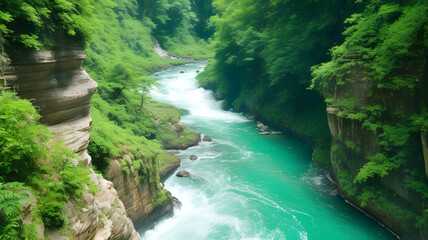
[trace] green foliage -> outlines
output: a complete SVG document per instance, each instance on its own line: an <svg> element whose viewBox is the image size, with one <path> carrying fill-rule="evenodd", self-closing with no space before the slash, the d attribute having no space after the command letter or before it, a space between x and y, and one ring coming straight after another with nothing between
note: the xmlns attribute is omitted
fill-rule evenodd
<svg viewBox="0 0 428 240"><path fill-rule="evenodd" d="M375 176L383 177L389 174L390 171L396 169L400 166L400 162L393 161L397 159L388 159L385 155L381 153L377 153L376 155L368 157L369 162L364 165L360 170L358 174L354 180L354 183L363 183L367 181L367 179L371 178Z"/></svg>
<svg viewBox="0 0 428 240"><path fill-rule="evenodd" d="M425 193L428 185L424 171L419 132L426 133L426 111L427 101L425 95L427 88L426 60L428 11L427 1L402 1L398 3L379 1L367 1L364 12L354 14L344 22L348 26L344 32L345 40L342 44L331 49L332 60L312 67L313 78L311 87L320 89L329 105L339 108L339 122L344 125L353 124L358 128L359 122L363 122L362 136L369 136L377 139L378 146L367 146L368 152L360 153L356 147L354 151L347 140L339 139L335 152L347 146L348 161L340 162L333 168L338 172L340 185L358 199L363 207L370 204L392 216L409 231L421 232L427 225L425 210L427 197ZM384 181L388 182L397 176L404 177L396 182L405 182L407 195L385 189ZM353 157L367 159L361 169L352 169L351 161ZM417 210L407 206L408 202L419 205ZM350 169L355 173L341 174L345 169Z"/></svg>
<svg viewBox="0 0 428 240"><path fill-rule="evenodd" d="M33 222L32 224L24 224L22 227L22 229L21 238L25 240L29 240L38 239L37 230L37 222Z"/></svg>
<svg viewBox="0 0 428 240"><path fill-rule="evenodd" d="M32 170L36 164L35 159L42 157L45 144L49 135L46 127L39 125L37 121L41 118L29 101L19 99L14 93L8 92L0 92L0 147L0 176L6 180L20 180Z"/></svg>
<svg viewBox="0 0 428 240"><path fill-rule="evenodd" d="M346 169L342 169L339 173L338 171L338 178L341 189L343 189L345 193L351 196L356 196L358 192L358 188L354 185L351 179L352 178L350 174Z"/></svg>
<svg viewBox="0 0 428 240"><path fill-rule="evenodd" d="M419 128L422 133L426 136L428 135L428 110L427 112L426 108L423 108L421 113L419 114L415 114L411 116L411 120L415 126Z"/></svg>
<svg viewBox="0 0 428 240"><path fill-rule="evenodd" d="M347 140L345 141L345 145L349 148L354 150L355 149L355 145L354 142Z"/></svg>
<svg viewBox="0 0 428 240"><path fill-rule="evenodd" d="M18 0L13 1L1 1L0 4L0 27L1 39L6 39L6 46L9 53L15 53L23 50L19 48L35 49L38 50L42 48L51 48L59 41L67 41L77 43L83 45L89 37L89 32L87 18L90 14L92 10L88 0L69 1L69 0L54 1L42 0L38 1Z"/></svg>
<svg viewBox="0 0 428 240"><path fill-rule="evenodd" d="M322 142L329 142L330 138L325 113L325 104L317 92L307 91L310 80L310 67L328 59L325 52L337 42L342 40L341 33L343 22L350 12L357 8L352 1L263 1L259 0L231 1L218 0L213 2L217 14L210 20L215 26L215 31L213 44L216 52L215 60L209 61L207 68L198 78L201 86L213 89L218 95L225 97L225 107L241 111L251 112L263 120L284 129L290 129L302 136L314 142L318 146L323 146ZM325 149L313 156L318 160L325 162L328 157ZM353 118L364 118L360 114Z"/></svg>
<svg viewBox="0 0 428 240"><path fill-rule="evenodd" d="M121 159L119 161L120 163L122 172L125 173L126 176L129 176L130 174L130 169L126 161L127 160Z"/></svg>
<svg viewBox="0 0 428 240"><path fill-rule="evenodd" d="M157 157L162 150L161 142L175 141L177 137L170 138L171 134L170 124L179 122L180 116L179 110L171 106L154 102L146 94L155 83L154 79L146 76L169 64L176 65L184 62L160 57L153 51L152 38L153 30L164 46L174 54L196 58L205 58L211 55L206 40L201 39L197 34L207 39L206 26L210 11L205 9L211 7L198 1L182 0L159 1L153 0L124 1L108 0L49 1L45 0L36 1L19 0L0 2L0 50L3 55L3 46L6 46L6 52L12 55L31 49L51 49L59 46L72 45L86 45L87 59L84 66L89 73L99 84L98 92L94 97L92 112L94 122L89 150L93 157L93 163L105 174L111 158L120 158L125 154L132 156L133 166L141 181L149 180L154 203L159 205L167 198L159 184L159 174ZM98 190L89 177L90 169L70 165L70 159L79 159L60 142L52 139L52 135L47 128L37 123L40 117L29 102L20 100L12 94L5 92L0 97L0 174L5 181L18 180L28 184L37 200L35 218L49 228L63 228L67 222L63 207L72 198L79 202L83 194L89 190L93 195ZM31 238L34 234L34 225L22 227L23 238ZM186 140L191 131L186 131L181 142ZM199 22L197 16L203 18L205 22ZM196 34L195 27L198 23L199 29ZM14 219L15 227L20 227ZM127 166L129 172L132 166Z"/></svg>
<svg viewBox="0 0 428 240"><path fill-rule="evenodd" d="M88 150L93 159L93 165L106 176L106 171L111 159L120 159L125 154L131 153L137 159L145 159L144 156L150 153L161 151L161 145L157 142L152 142L147 139L156 139L162 142L175 140L176 137L171 138L170 123L175 123L179 121L180 115L175 107L155 102L145 95L155 83L154 79L146 76L154 72L167 64L176 64L180 61L161 58L153 51L151 35L153 28L157 33L166 29L173 13L168 10L174 6L178 7L183 4L189 7L190 1L155 1L151 0L129 1L91 1L91 5L97 9L90 18L93 28L93 36L86 49L87 57L84 66L92 78L98 82L98 90L92 99L91 115L94 118ZM180 34L184 34L186 39L191 39L198 46L194 49L205 48L206 43L199 44L197 37L191 36L192 29L188 29L184 32L177 30ZM184 49L183 45L188 42L177 42L177 49ZM182 55L198 56L183 51ZM174 38L172 32L168 33L168 37ZM147 153L141 153L139 149L145 149ZM185 11L192 11L187 7ZM145 163L150 168L151 164ZM175 12L180 16L181 12ZM174 29L178 26L170 26Z"/></svg>
<svg viewBox="0 0 428 240"><path fill-rule="evenodd" d="M19 99L14 93L2 92L0 96L0 142L2 146L0 154L0 166L1 176L0 180L2 195L1 204L7 204L0 207L11 207L19 214L21 201L26 192L22 191L16 194L17 189L22 187L24 183L28 186L37 200L34 218L42 220L45 226L52 228L62 228L66 221L62 210L70 198L79 199L86 191L86 185L92 193L96 193L96 187L89 177L90 172L88 168L80 166L74 167L70 161L78 158L72 151L56 140L46 126L42 125L37 121L41 118L29 101ZM14 231L23 232L21 237L30 239L34 234L34 227L24 225L21 230L17 216L8 208L1 217L6 221L1 221L9 226L7 231L14 235ZM10 182L18 179L21 183ZM2 180L8 182L3 184Z"/></svg>
<svg viewBox="0 0 428 240"><path fill-rule="evenodd" d="M20 224L18 223L19 219L19 213L21 212L22 204L27 200L28 196L26 191L24 191L28 189L21 183L15 182L4 183L0 181L0 238L8 240L19 239L20 235Z"/></svg>
<svg viewBox="0 0 428 240"><path fill-rule="evenodd" d="M421 199L428 200L428 186L426 182L427 181L426 176L426 175L422 173L422 175L419 171L415 170L412 170L414 171L409 171L408 170L409 174L407 174L405 179L406 185L408 188L413 190L417 193L421 195ZM426 201L422 202L422 207L426 208L428 207L428 203Z"/></svg>
<svg viewBox="0 0 428 240"><path fill-rule="evenodd" d="M65 218L62 212L63 210L64 204L61 202L52 201L50 202L46 202L40 210L41 215L44 223L46 227L51 228L55 228L59 229L63 227L65 223Z"/></svg>
<svg viewBox="0 0 428 240"><path fill-rule="evenodd" d="M359 67L360 71L364 71L375 80L379 89L397 90L402 89L413 89L420 84L420 80L418 76L423 70L424 64L421 64L420 59L424 58L424 51L421 51L427 43L423 41L426 30L424 27L428 22L428 18L426 13L428 8L424 1L418 1L402 5L390 3L386 1L380 1L380 3L370 3L362 14L354 14L345 22L352 25L345 30L344 34L346 37L345 42L340 46L334 47L331 52L333 59L331 62L321 64L313 69L313 83L318 84L322 88L325 93L331 94L332 87L336 84L342 84L347 81L353 81L349 74L353 68ZM408 68L415 63L414 68L410 71L401 71Z"/></svg>
<svg viewBox="0 0 428 240"><path fill-rule="evenodd" d="M98 192L97 186L92 182L89 176L91 172L89 168L81 166L76 166L76 167L68 165L64 169L64 170L60 172L61 179L65 186L65 190L73 195L74 197L79 198L86 192L85 185L88 186L90 192L94 195Z"/></svg>
<svg viewBox="0 0 428 240"><path fill-rule="evenodd" d="M165 190L161 190L163 191L158 191L154 197L152 199L152 204L154 208L155 208L162 205L167 198Z"/></svg>
<svg viewBox="0 0 428 240"><path fill-rule="evenodd" d="M207 1L193 0L167 0L159 1L147 0L142 4L145 15L151 19L155 25L154 31L154 35L159 41L162 47L171 53L180 56L191 56L196 59L211 57L212 55L207 43L206 39L210 36L210 32L207 28L207 20L212 14L211 0Z"/></svg>

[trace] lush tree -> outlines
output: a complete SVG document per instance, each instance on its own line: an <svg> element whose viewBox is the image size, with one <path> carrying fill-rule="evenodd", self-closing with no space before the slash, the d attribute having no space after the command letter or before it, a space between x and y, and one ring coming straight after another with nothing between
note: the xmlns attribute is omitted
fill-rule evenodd
<svg viewBox="0 0 428 240"><path fill-rule="evenodd" d="M215 59L209 63L205 72L200 75L200 84L211 87L225 97L227 106L240 111L251 111L263 119L285 129L291 129L303 136L316 142L317 150L315 156L319 161L328 162L329 133L325 113L325 107L322 97L315 91L310 92L306 90L311 80L311 66L319 63L328 59L327 52L334 44L342 40L343 21L354 11L358 11L360 7L352 1L272 1L250 0L239 1L235 0L215 0L213 4L217 13L211 20L215 26L215 30L213 44L216 51Z"/></svg>
<svg viewBox="0 0 428 240"><path fill-rule="evenodd" d="M1 35L0 40L4 39L9 53L20 51L27 49L41 49L52 48L59 42L65 42L83 45L89 36L87 17L91 12L88 0L68 1L70 0L52 1L43 0L33 1L15 0L17 1L1 1L0 4L0 32Z"/></svg>

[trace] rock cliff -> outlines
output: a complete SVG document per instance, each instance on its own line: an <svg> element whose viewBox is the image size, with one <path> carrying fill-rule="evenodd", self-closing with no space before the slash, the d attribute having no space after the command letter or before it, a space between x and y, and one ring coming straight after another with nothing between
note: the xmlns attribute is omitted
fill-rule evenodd
<svg viewBox="0 0 428 240"><path fill-rule="evenodd" d="M356 65L347 75L349 81L324 89L324 97L334 99L327 108L327 117L332 138L331 159L333 175L336 179L342 195L351 202L379 220L396 233L403 239L427 239L428 235L425 209L423 204L426 192L422 188L426 182L425 173L427 169L427 140L423 133L415 130L410 116L420 113L428 105L423 96L426 84L416 89L398 90L379 89L373 79L367 74L367 70ZM381 115L383 118L374 118ZM424 173L421 178L420 172Z"/></svg>
<svg viewBox="0 0 428 240"><path fill-rule="evenodd" d="M116 160L112 160L108 169L108 178L113 182L124 205L127 210L128 215L137 227L145 226L148 225L156 219L163 215L172 211L173 207L172 195L168 191L163 188L162 184L154 185L157 181L152 180L157 178L157 172L150 171L146 171L146 177L137 170L135 168L129 155L124 155L121 160L125 164L127 171L123 171L124 164ZM166 198L158 205L154 202L156 199L156 194L160 192L165 193Z"/></svg>
<svg viewBox="0 0 428 240"><path fill-rule="evenodd" d="M39 110L42 117L42 122L46 124L63 139L66 145L81 157L85 166L91 167L91 158L86 151L89 140L89 133L92 120L89 114L91 96L95 93L97 85L82 68L82 63L85 58L84 51L76 49L67 50L37 51L23 57L17 57L13 59L12 64L14 72L9 71L5 74L7 79L16 79L14 86L20 97L31 100ZM101 175L92 173L90 177L97 186L99 191L95 196L89 193L84 194L84 205L83 209L77 209L76 204L70 201L66 207L69 220L68 226L73 232L77 239L139 239L139 235L135 230L132 221L127 217L125 208L112 183L104 179ZM52 239L66 239L65 235L58 231L45 230L42 225L39 229L39 236L46 236Z"/></svg>
<svg viewBox="0 0 428 240"><path fill-rule="evenodd" d="M42 118L42 122L50 126L51 130L55 131L62 136L67 146L80 155L86 164L90 164L90 157L87 153L86 149L89 141L89 136L90 126L92 121L89 114L91 96L95 93L97 87L97 83L91 79L81 65L86 56L82 50L59 50L57 51L37 51L27 56L18 58L13 60L17 75L16 87L20 97L32 100L33 104L38 107Z"/></svg>

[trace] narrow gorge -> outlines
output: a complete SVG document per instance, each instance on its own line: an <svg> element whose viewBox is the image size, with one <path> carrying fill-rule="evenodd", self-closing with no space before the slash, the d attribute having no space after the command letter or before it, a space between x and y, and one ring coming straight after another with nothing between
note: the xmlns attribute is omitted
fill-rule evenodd
<svg viewBox="0 0 428 240"><path fill-rule="evenodd" d="M309 239L428 239L428 74L427 70L428 4L425 0L266 1L259 0L62 0L0 1L0 239Z"/></svg>

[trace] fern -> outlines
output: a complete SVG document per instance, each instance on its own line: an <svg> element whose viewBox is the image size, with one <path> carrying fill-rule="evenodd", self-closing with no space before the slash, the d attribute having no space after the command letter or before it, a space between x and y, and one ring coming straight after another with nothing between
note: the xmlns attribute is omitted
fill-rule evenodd
<svg viewBox="0 0 428 240"><path fill-rule="evenodd" d="M20 233L19 213L20 213L22 208L22 204L29 198L25 190L28 189L21 183L16 182L4 183L0 182L0 239L6 239L4 240L13 239L19 239Z"/></svg>

